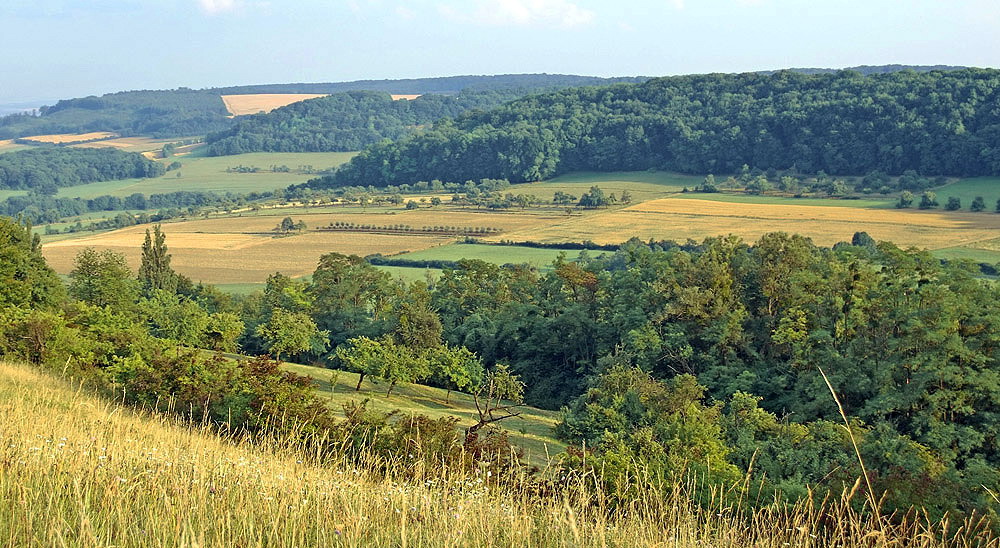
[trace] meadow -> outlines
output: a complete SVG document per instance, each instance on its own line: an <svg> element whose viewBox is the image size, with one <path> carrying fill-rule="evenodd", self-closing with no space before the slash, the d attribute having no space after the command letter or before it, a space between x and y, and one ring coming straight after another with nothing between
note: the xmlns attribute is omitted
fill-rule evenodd
<svg viewBox="0 0 1000 548"><path fill-rule="evenodd" d="M272 191L316 177L316 175L297 172L298 166L311 166L316 170L330 169L348 161L355 153L258 153L221 157L207 157L199 151L184 155L180 155L167 159L166 163L179 162L182 166L158 178L111 181L61 188L57 196L88 198L104 195L124 197L134 193L151 194L178 191L208 191L220 193L230 192L243 193ZM288 173L265 171L257 173L245 173L227 172L227 168L235 168L239 166L255 167L266 170L283 165L293 170Z"/></svg>
<svg viewBox="0 0 1000 548"><path fill-rule="evenodd" d="M517 246L455 243L399 255L393 258L412 260L435 260L456 261L460 259L476 259L500 265L511 263L516 264L528 264L533 267L543 269L550 266L553 261L561 254L569 261L576 260L580 254L580 250L563 250ZM593 256L601 252L587 251Z"/></svg>

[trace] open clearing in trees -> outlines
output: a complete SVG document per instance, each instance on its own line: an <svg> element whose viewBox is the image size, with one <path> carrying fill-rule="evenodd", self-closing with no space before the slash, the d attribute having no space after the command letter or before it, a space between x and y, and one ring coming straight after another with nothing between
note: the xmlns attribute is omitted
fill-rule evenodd
<svg viewBox="0 0 1000 548"><path fill-rule="evenodd" d="M221 97L228 111L235 116L251 115L263 112L268 112L287 105L306 100L326 96L325 94L245 94L241 95L222 95Z"/></svg>

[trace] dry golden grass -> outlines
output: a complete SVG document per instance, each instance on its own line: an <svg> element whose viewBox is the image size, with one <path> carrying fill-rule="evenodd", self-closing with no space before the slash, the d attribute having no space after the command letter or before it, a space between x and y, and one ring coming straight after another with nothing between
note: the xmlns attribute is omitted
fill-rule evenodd
<svg viewBox="0 0 1000 548"><path fill-rule="evenodd" d="M751 242L768 232L783 231L810 236L818 245L829 245L850 239L855 231L866 231L877 240L889 240L901 246L915 246L932 249L966 244L996 237L1000 228L1000 216L995 215L954 212L787 205L733 203L691 199L665 198L646 202L622 209L590 211L579 216L565 217L559 222L542 229L513 232L502 236L509 239L536 239L540 241L579 241L587 238L599 243L618 243L631 237L682 240L689 238L700 240L706 237L725 234L736 234Z"/></svg>
<svg viewBox="0 0 1000 548"><path fill-rule="evenodd" d="M327 96L324 94L247 94L243 95L222 95L221 97L228 111L235 116L255 114L262 112L269 112L275 109L308 99Z"/></svg>
<svg viewBox="0 0 1000 548"><path fill-rule="evenodd" d="M421 97L421 94L392 94L391 96L392 100L413 100Z"/></svg>
<svg viewBox="0 0 1000 548"><path fill-rule="evenodd" d="M222 439L201 428L186 426L160 416L124 408L78 387L25 366L0 363L0 411L5 421L0 433L0 544L7 546L182 546L217 547L310 546L575 547L579 546L748 547L892 547L997 546L996 540L967 523L959 539L939 527L917 525L904 531L857 515L840 501L828 502L821 511L812 505L767 505L747 516L738 504L698 507L685 495L690 486L644 484L624 506L612 512L601 494L590 487L601 478L587 478L568 487L563 493L540 497L535 492L499 485L484 469L466 473L426 467L403 470L374 455L354 461L333 457L320 461L295 444L264 440Z"/></svg>
<svg viewBox="0 0 1000 548"><path fill-rule="evenodd" d="M117 134L106 132L93 132L81 134L58 134L34 136L21 138L21 140L34 143L49 144L62 144L79 143L87 141L92 141L100 139L111 139L117 137Z"/></svg>

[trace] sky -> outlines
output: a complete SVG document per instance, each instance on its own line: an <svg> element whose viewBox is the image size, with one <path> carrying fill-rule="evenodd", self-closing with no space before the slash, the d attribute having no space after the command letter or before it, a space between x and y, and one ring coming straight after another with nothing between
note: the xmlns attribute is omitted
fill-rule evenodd
<svg viewBox="0 0 1000 548"><path fill-rule="evenodd" d="M904 64L1000 67L1000 0L0 0L0 103L50 102L56 99L136 89L198 88L248 84L411 78L468 74L553 73L605 76L655 76L715 72L740 72L795 67L839 68L859 65Z"/></svg>

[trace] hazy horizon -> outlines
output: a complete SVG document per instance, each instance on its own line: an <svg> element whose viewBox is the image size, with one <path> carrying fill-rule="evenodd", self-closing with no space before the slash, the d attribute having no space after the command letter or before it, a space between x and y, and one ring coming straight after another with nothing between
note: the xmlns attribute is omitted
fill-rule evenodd
<svg viewBox="0 0 1000 548"><path fill-rule="evenodd" d="M7 0L0 9L6 23L7 53L0 61L0 70L8 77L0 93L0 106L15 103L46 104L58 99L139 89L200 88L270 83L333 82L485 74L547 73L598 76L651 76L719 72L746 72L797 67L838 68L862 65L925 65L1000 66L1000 46L995 29L1000 20L1000 6L992 0L964 0L960 2L873 0L625 0L612 5L594 0L354 0L335 3L318 0L160 0Z"/></svg>

